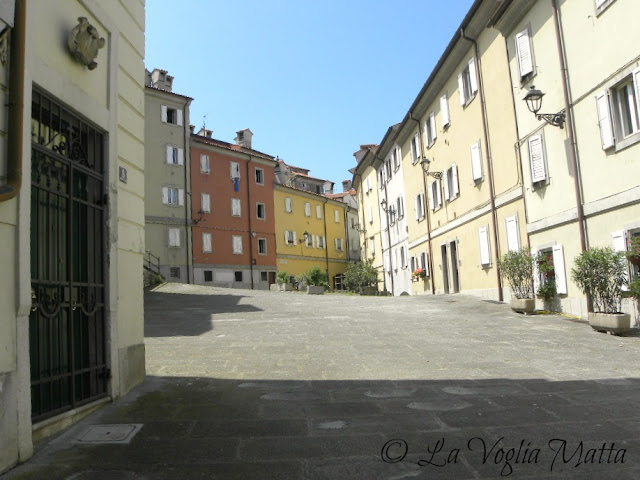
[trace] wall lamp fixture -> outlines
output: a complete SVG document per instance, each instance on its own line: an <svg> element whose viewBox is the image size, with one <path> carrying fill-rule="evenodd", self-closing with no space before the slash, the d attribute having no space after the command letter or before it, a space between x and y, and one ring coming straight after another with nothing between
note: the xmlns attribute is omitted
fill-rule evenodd
<svg viewBox="0 0 640 480"><path fill-rule="evenodd" d="M198 214L198 218L193 219L192 222L195 226L196 225L203 219L205 213L203 209L201 209L197 212Z"/></svg>
<svg viewBox="0 0 640 480"><path fill-rule="evenodd" d="M440 180L442 177L443 172L442 171L436 172L429 172L430 162L432 161L425 157L423 157L420 163L423 169L424 173L428 176L430 176L435 179Z"/></svg>
<svg viewBox="0 0 640 480"><path fill-rule="evenodd" d="M550 114L538 113L542 105L542 98L545 94L539 90L535 89L535 85L532 85L529 91L523 99L526 103L529 110L536 116L539 121L544 120L551 125L556 126L563 129L565 121L565 111L563 110L554 114Z"/></svg>

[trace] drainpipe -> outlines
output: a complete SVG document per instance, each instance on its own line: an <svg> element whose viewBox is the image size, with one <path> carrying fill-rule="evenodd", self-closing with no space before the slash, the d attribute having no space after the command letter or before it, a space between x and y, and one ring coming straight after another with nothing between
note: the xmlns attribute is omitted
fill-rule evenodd
<svg viewBox="0 0 640 480"><path fill-rule="evenodd" d="M185 202L185 211L186 215L185 220L187 239L186 257L187 283L190 284L195 283L195 279L191 277L194 273L191 265L193 258L193 246L192 213L191 213L193 201L192 193L190 195L186 195L190 200ZM184 173L185 183L185 191L193 193L192 192L190 177L189 173L191 172L191 168L187 168L187 166L191 167L190 137L189 120L186 115L183 115L183 121L185 157ZM190 101L187 101L183 110L185 114ZM189 252L191 252L191 258L189 258Z"/></svg>
<svg viewBox="0 0 640 480"><path fill-rule="evenodd" d="M391 240L390 231L389 214L388 212L391 206L388 201L387 183L386 181L384 186L385 196L385 201L387 208L383 210L385 210L387 230L388 243L389 263L389 270L391 281L391 293L394 297L394 284L393 265L392 261ZM383 266L384 264L384 255L383 257ZM383 164L383 168L385 168L384 163Z"/></svg>
<svg viewBox="0 0 640 480"><path fill-rule="evenodd" d="M366 232L364 229L365 223L364 206L363 202L364 196L363 190L362 175L359 173L355 173L353 177L358 176L360 177L360 189L358 193L359 198L357 211L362 211L362 222L359 226L358 233L358 238L362 232L363 237L363 241L362 241L361 245L364 245L365 252L364 259L367 260L367 256L366 252L367 248L367 241ZM361 259L362 257L362 251L361 253Z"/></svg>
<svg viewBox="0 0 640 480"><path fill-rule="evenodd" d="M328 249L329 249L327 241L327 210L326 206L329 199L325 197L323 208L323 219L325 246L326 271L327 279L328 283L330 281L329 274L329 264ZM331 288L331 283L330 286Z"/></svg>
<svg viewBox="0 0 640 480"><path fill-rule="evenodd" d="M482 76L481 60L477 41L465 35L464 29L460 28L460 37L474 44L474 51L477 63L478 89L479 99L481 103L481 108L485 149L487 153L488 175L490 194L490 204L492 215L492 226L494 237L494 253L496 260L496 273L499 299L500 303L504 300L501 276L498 261L500 257L497 223L497 213L495 203L495 198L492 159L492 155L489 140L488 123L486 109L486 103L484 95L484 88Z"/></svg>
<svg viewBox="0 0 640 480"><path fill-rule="evenodd" d="M429 272L432 295L435 295L435 289L433 265L432 243L431 234L429 207L427 200L428 196L427 188L426 175L421 164L420 166L423 179L425 200L425 213L426 217L428 241L429 259ZM412 116L412 112L409 112L409 118L417 122L420 146L421 152L423 147L422 133L419 121Z"/></svg>
<svg viewBox="0 0 640 480"><path fill-rule="evenodd" d="M253 257L254 253L253 248L253 235L251 219L252 219L252 214L250 190L250 172L249 165L252 161L252 157L249 153L249 159L246 164L247 184L247 194L248 210L249 232L249 241L250 263L251 290L255 289L254 288L254 272L253 263L254 259Z"/></svg>
<svg viewBox="0 0 640 480"><path fill-rule="evenodd" d="M17 196L21 188L22 180L23 136L24 114L25 49L26 35L26 0L15 0L15 20L10 39L10 63L8 127L8 137L12 140L8 142L7 153L7 184L0 186L0 202L12 199Z"/></svg>

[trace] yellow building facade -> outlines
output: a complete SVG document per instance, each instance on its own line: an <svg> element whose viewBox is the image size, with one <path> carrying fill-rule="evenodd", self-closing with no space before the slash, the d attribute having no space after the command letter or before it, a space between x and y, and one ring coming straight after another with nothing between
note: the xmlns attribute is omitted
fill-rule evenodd
<svg viewBox="0 0 640 480"><path fill-rule="evenodd" d="M336 275L340 284L340 277L346 270L347 262L347 240L345 224L346 214L346 204L326 197L283 185L274 185L274 194L277 267L279 272L285 271L291 276L300 275L317 266L327 274L329 283L332 289L336 286Z"/></svg>

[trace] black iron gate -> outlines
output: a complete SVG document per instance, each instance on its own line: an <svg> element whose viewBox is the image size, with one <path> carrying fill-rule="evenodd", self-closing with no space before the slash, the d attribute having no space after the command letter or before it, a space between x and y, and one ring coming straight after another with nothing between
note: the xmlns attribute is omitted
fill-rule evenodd
<svg viewBox="0 0 640 480"><path fill-rule="evenodd" d="M105 218L106 200L103 186L104 158L104 139L103 134L40 91L34 90L32 108L31 268L33 306L30 318L30 346L32 419L38 421L106 395L109 372L107 362L105 328L105 285L104 256L106 232Z"/></svg>

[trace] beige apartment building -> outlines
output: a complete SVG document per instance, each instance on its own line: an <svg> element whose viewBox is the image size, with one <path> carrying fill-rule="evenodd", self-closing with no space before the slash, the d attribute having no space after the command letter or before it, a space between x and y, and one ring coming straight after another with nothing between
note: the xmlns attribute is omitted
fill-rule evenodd
<svg viewBox="0 0 640 480"><path fill-rule="evenodd" d="M174 78L166 70L155 69L146 72L145 105L145 238L147 265L158 270L170 282L193 283L192 261L191 212L191 191L189 108L192 98L172 92Z"/></svg>
<svg viewBox="0 0 640 480"><path fill-rule="evenodd" d="M527 215L526 229L533 250L547 253L553 260L557 299L547 306L540 299L537 306L586 317L587 305L585 297L572 281L570 272L575 258L585 247L610 246L617 250L626 250L631 238L640 234L640 52L638 48L640 33L635 25L640 9L640 4L633 0L545 0L545 1L506 1L491 22L504 36L507 47L519 136L517 146L522 168ZM537 117L528 108L523 99L533 86L544 95L538 114L550 114L550 120L562 119L555 125ZM622 308L629 312L639 321L632 302L626 299ZM547 280L536 275L536 285ZM629 265L630 275L638 274Z"/></svg>
<svg viewBox="0 0 640 480"><path fill-rule="evenodd" d="M0 124L0 232L2 274L0 295L0 473L32 456L34 442L67 426L104 403L123 395L145 377L143 322L142 266L144 247L144 1L100 2L94 0L16 1L0 3L0 28L10 47L9 61L0 57L2 109Z"/></svg>

